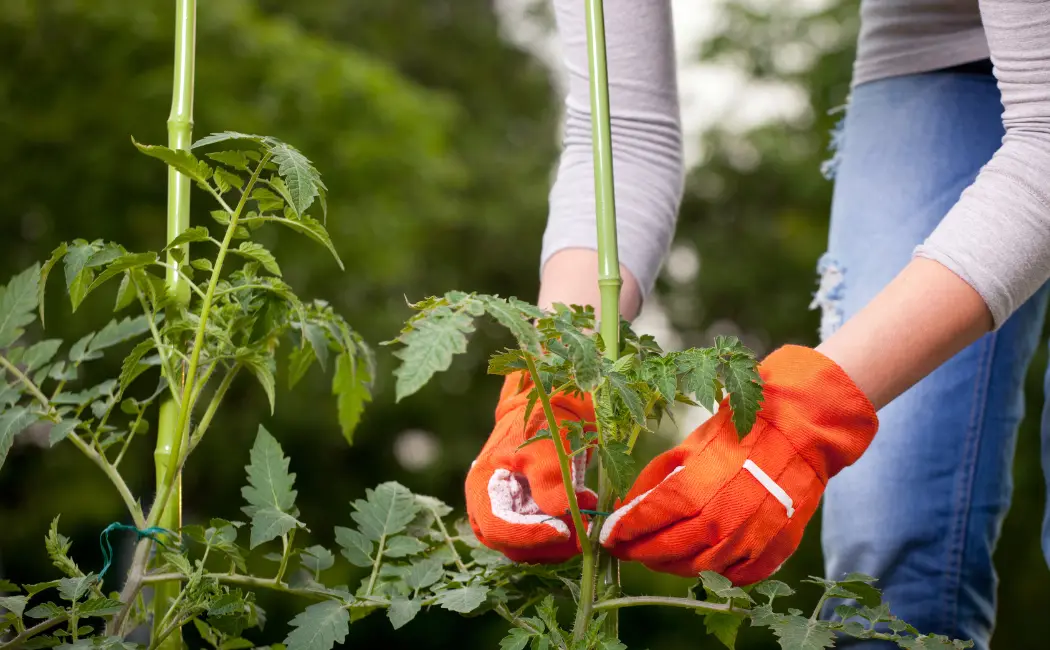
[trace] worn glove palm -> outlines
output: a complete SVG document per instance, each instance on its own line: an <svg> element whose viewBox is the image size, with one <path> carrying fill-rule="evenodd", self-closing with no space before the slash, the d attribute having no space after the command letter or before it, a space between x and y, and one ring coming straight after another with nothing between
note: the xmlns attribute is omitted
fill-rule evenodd
<svg viewBox="0 0 1050 650"><path fill-rule="evenodd" d="M478 539L487 546L503 553L511 560L522 562L562 562L580 553L580 545L573 528L554 441L549 439L532 443L520 449L520 445L546 427L547 423L541 405L536 403L527 422L524 417L532 382L527 373L515 373L506 377L496 412L496 423L493 431L468 473L466 481L466 503L469 521ZM570 420L595 421L594 411L589 397L578 397L559 393L551 396L551 404L557 421ZM580 508L595 509L597 496L583 484L588 455L582 454L573 457L572 475ZM566 450L570 448L562 430L560 440Z"/></svg>
<svg viewBox="0 0 1050 650"><path fill-rule="evenodd" d="M703 570L717 571L737 584L747 585L769 577L796 550L804 529L818 505L828 479L860 457L876 433L878 422L872 405L841 368L825 356L809 348L788 345L771 354L758 368L764 382L764 401L752 431L740 441L725 402L717 414L692 433L681 445L658 456L644 469L618 509L607 519L600 533L601 543L620 559L638 561L655 570L693 577Z"/></svg>

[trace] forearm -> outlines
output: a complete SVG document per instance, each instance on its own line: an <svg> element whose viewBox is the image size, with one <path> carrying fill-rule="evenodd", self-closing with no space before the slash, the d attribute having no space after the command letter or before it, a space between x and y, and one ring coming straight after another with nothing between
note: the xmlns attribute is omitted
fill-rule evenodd
<svg viewBox="0 0 1050 650"><path fill-rule="evenodd" d="M865 307L816 349L840 365L878 410L992 328L992 316L984 300L970 285L938 262L917 257Z"/></svg>
<svg viewBox="0 0 1050 650"><path fill-rule="evenodd" d="M600 312L600 298L598 284L598 256L596 251L585 249L571 248L561 250L553 255L544 266L541 273L541 284L538 303L541 308L549 309L556 303L593 306L596 312ZM625 319L632 320L639 314L641 302L641 293L637 280L627 268L621 265L620 271L623 282L620 297L620 313Z"/></svg>

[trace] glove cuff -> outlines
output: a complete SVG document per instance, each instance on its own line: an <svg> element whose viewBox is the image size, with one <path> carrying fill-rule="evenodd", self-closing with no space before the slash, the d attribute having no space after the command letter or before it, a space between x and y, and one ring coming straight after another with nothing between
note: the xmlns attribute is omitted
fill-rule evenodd
<svg viewBox="0 0 1050 650"><path fill-rule="evenodd" d="M813 468L822 480L826 481L857 460L868 447L878 428L878 419L873 405L842 368L829 358L812 348L789 345L772 352L758 367L764 383L762 409L758 414L778 429Z"/></svg>

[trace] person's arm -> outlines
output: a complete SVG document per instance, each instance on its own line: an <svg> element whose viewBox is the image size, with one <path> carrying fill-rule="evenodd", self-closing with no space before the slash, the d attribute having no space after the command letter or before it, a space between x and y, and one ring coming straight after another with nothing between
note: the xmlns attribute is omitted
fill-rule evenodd
<svg viewBox="0 0 1050 650"><path fill-rule="evenodd" d="M672 239L683 186L682 148L670 0L604 0L617 218L618 246L624 283L621 296L621 312L627 319L636 316L645 295L651 290ZM550 198L550 211L542 248L540 306L548 308L555 303L598 305L597 244L585 3L580 0L553 0L568 85L563 148Z"/></svg>

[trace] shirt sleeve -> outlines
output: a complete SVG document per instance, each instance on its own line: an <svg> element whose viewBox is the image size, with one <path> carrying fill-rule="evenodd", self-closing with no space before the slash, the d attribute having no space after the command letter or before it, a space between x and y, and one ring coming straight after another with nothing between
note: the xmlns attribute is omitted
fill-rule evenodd
<svg viewBox="0 0 1050 650"><path fill-rule="evenodd" d="M980 0L980 10L1002 99L1005 134L1002 145L927 240L916 249L916 255L940 262L970 284L985 299L997 328L1050 278L1050 2L1043 0Z"/></svg>
<svg viewBox="0 0 1050 650"><path fill-rule="evenodd" d="M682 137L678 99L670 0L608 0L604 2L619 261L636 277L644 296L651 291L673 236L683 190ZM569 248L597 249L597 242L585 4L582 0L553 0L568 80L562 152L550 196L550 210L543 242L541 268L554 253Z"/></svg>

